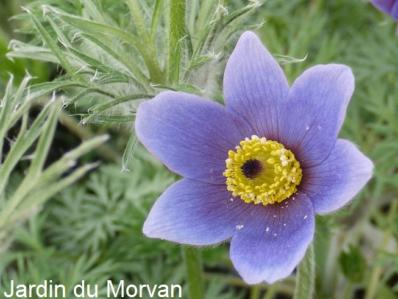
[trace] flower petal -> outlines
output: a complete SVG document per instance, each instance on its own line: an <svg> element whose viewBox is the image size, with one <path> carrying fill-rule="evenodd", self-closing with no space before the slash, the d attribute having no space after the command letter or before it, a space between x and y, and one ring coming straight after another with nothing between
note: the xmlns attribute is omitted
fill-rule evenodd
<svg viewBox="0 0 398 299"><path fill-rule="evenodd" d="M236 46L227 63L224 76L224 93L227 110L238 118L243 120L247 128L247 136L254 134L272 139L277 137L277 117L278 103L287 97L289 88L287 80L282 70L276 61L264 46L258 37L253 32L244 32L240 38Z"/></svg>
<svg viewBox="0 0 398 299"><path fill-rule="evenodd" d="M137 113L136 124L136 132L139 139L151 153L158 157L170 170L186 177L212 183L224 183L225 179L222 174L225 169L225 160L228 155L228 150L232 149L240 142L241 138L232 119L221 105L209 100L203 99L197 96L179 92L165 92L160 94L154 99L140 105Z"/></svg>
<svg viewBox="0 0 398 299"><path fill-rule="evenodd" d="M280 204L269 205L264 207L257 206L252 212L252 216L248 218L243 228L235 233L231 242L231 259L235 267L244 280L250 284L256 284L264 281L271 283L284 278L291 274L302 258L303 258L307 248L313 238L314 232L314 215L311 202L304 193L299 193L295 195L295 199L292 198Z"/></svg>
<svg viewBox="0 0 398 299"><path fill-rule="evenodd" d="M237 199L231 201L231 195L226 189L224 185L213 185L187 179L182 179L167 189L155 203L144 225L144 234L152 238L157 238L184 244L197 245L209 245L218 243L230 238L241 222L241 219L247 217L247 213L248 205Z"/></svg>
<svg viewBox="0 0 398 299"><path fill-rule="evenodd" d="M395 19L393 20L398 20L398 1L394 0L372 0L373 5L379 9L381 11L392 16Z"/></svg>
<svg viewBox="0 0 398 299"><path fill-rule="evenodd" d="M280 126L280 134L281 142L295 153L303 167L307 167L319 164L328 156L333 147L345 117L346 108L354 90L354 78L351 70L348 66L334 64L315 66L305 71L294 83L290 91L288 100L283 102L281 109Z"/></svg>
<svg viewBox="0 0 398 299"><path fill-rule="evenodd" d="M373 167L373 163L364 155L360 152L354 144L346 140L339 139L330 155L322 164L305 170L303 185L303 190L311 199L313 203L315 212L321 214L330 213L346 205L364 186L368 182L372 175Z"/></svg>

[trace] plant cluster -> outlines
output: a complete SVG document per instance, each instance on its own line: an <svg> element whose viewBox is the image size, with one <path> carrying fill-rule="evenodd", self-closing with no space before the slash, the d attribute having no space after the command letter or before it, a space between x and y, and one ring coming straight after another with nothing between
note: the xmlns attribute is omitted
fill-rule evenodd
<svg viewBox="0 0 398 299"><path fill-rule="evenodd" d="M0 258L2 288L7 286L11 279L25 284L50 279L71 286L82 280L105 286L106 279L125 280L135 283L187 283L180 249L177 245L145 238L142 233L142 226L150 208L159 194L177 179L139 146L132 129L137 105L164 90L186 91L222 101L222 73L226 61L240 33L247 29L255 30L282 65L290 81L305 69L319 63L336 62L351 65L356 79L356 88L341 135L354 141L376 164L373 180L349 207L334 215L318 217L315 244L316 272L316 298L360 298L375 299L398 298L398 212L397 208L398 186L398 83L396 24L362 0L309 1L299 0L245 1L113 0L12 0L0 5L0 14L13 19L0 24L0 153L0 235L2 251ZM272 285L246 286L236 274L229 260L227 246L202 249L206 298L223 298L292 298L295 280L290 278ZM15 73L15 80L9 80L9 72ZM33 77L24 78L27 69Z"/></svg>

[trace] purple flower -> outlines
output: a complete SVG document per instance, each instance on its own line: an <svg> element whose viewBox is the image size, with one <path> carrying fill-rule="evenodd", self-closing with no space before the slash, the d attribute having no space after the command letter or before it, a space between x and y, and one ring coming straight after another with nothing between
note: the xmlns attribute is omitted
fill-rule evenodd
<svg viewBox="0 0 398 299"><path fill-rule="evenodd" d="M365 156L348 140L336 139L344 119L347 106L354 89L354 77L349 67L337 64L319 65L306 70L290 87L283 71L255 34L246 31L240 38L227 64L224 76L225 106L198 96L180 92L163 92L154 99L139 105L136 122L136 132L141 142L172 171L184 177L164 192L154 205L144 225L144 233L149 237L163 239L179 243L201 246L219 243L231 239L230 257L236 269L247 283L254 284L264 281L271 283L290 275L303 256L314 235L314 224L315 214L323 214L335 211L348 203L371 178L373 166L371 161Z"/></svg>
<svg viewBox="0 0 398 299"><path fill-rule="evenodd" d="M398 0L372 0L373 5L379 9L381 11L389 15L396 21L398 21Z"/></svg>

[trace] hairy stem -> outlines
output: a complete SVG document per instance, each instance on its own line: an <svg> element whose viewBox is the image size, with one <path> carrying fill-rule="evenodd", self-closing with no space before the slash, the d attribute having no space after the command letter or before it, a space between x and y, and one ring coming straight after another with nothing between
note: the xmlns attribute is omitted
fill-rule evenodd
<svg viewBox="0 0 398 299"><path fill-rule="evenodd" d="M315 268L314 247L312 243L311 243L304 258L298 267L297 271L295 291L294 294L294 299L309 299L313 298L314 294L315 282Z"/></svg>
<svg viewBox="0 0 398 299"><path fill-rule="evenodd" d="M168 64L169 62L168 78L170 83L178 83L179 79L180 66L181 58L181 43L183 38L186 33L185 28L185 21L186 5L185 0L170 0L170 11L169 9L170 16L169 41L169 53Z"/></svg>
<svg viewBox="0 0 398 299"><path fill-rule="evenodd" d="M276 284L270 285L265 294L263 298L264 299L273 299L277 293L278 291L279 283L274 283Z"/></svg>
<svg viewBox="0 0 398 299"><path fill-rule="evenodd" d="M250 295L250 299L259 299L261 290L259 286L257 285L251 287Z"/></svg>
<svg viewBox="0 0 398 299"><path fill-rule="evenodd" d="M202 268L201 255L199 249L191 247L183 247L183 253L186 269L187 278L189 298L192 299L204 299L203 277Z"/></svg>

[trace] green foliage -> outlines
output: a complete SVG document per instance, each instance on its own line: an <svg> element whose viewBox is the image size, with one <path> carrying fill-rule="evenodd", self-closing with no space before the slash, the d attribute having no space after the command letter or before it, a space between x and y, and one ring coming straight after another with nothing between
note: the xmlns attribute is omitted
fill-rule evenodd
<svg viewBox="0 0 398 299"><path fill-rule="evenodd" d="M340 265L342 269L343 274L345 275L347 279L354 283L361 282L364 277L366 269L366 261L361 252L359 248L352 246L350 246L348 250L341 253L339 259Z"/></svg>
<svg viewBox="0 0 398 299"><path fill-rule="evenodd" d="M20 282L37 282L47 278L70 285L83 279L103 285L106 279L123 279L135 283L187 283L180 250L175 244L144 238L141 227L154 200L175 178L140 148L131 130L138 103L165 89L188 91L222 101L222 70L239 32L249 28L256 30L270 50L282 64L291 83L307 67L320 63L345 63L353 68L357 87L349 109L341 136L353 140L376 164L374 179L352 204L337 214L318 218L314 250L316 261L316 283L315 298L359 298L363 292L367 299L398 298L397 265L398 217L396 202L398 195L398 99L398 81L396 24L363 0L267 1L260 7L257 1L175 0L129 0L123 1L101 0L38 0L24 4L25 12L15 18L16 23L4 22L0 50L0 60L3 78L7 70L24 74L27 61L20 58L38 61L45 73L48 63L58 65L54 81L32 85L28 97L24 80L19 92L15 92L11 83L5 93L9 103L1 109L15 112L0 116L0 141L7 146L19 128L29 138L13 143L13 150L6 150L0 170L0 186L5 187L0 214L10 210L11 220L30 219L27 226L13 226L15 241L0 257L3 285L14 279ZM78 169L67 172L70 153L45 168L43 162L48 154L52 135L59 139L71 136L54 127L61 108L57 101L44 105L30 125L28 110L27 98L45 98L54 91L57 98L63 97L67 113L80 118L85 127L76 126L75 131L91 130L95 132L109 131L112 137L111 144L123 166L108 163L56 196L51 196L49 187L77 177ZM290 278L271 286L261 285L250 288L237 277L228 258L228 246L202 250L205 272L206 298L289 298L293 296L294 281ZM1 53L11 36L9 24L17 24L20 35L12 41L7 56L17 63L11 64ZM49 197L54 197L39 214L31 212ZM85 149L79 147L72 160L76 160ZM45 173L50 173L44 185L40 183ZM23 213L27 207L24 202L35 204ZM49 169L58 169L54 177ZM25 159L37 154L38 159ZM52 148L60 147L58 140Z"/></svg>
<svg viewBox="0 0 398 299"><path fill-rule="evenodd" d="M33 43L25 43L15 40L10 43L11 50L7 56L11 58L28 58L60 64L66 74L57 78L58 88L72 94L70 103L85 102L82 113L86 114L84 122L106 123L113 122L132 122L134 113L134 101L151 97L162 89L176 89L199 93L210 92L206 81L218 74L221 66L218 62L225 58L224 46L233 32L242 30L240 21L257 7L259 3L253 2L228 14L225 7L215 1L189 1L186 8L183 1L171 1L168 14L161 13L167 8L166 1L143 1L133 0L116 2L112 1L70 1L75 9L74 14L67 12L63 4L50 6L43 1L37 1L25 7L26 14L19 17L24 20L29 20L35 29L33 33L41 38ZM130 13L126 17L126 8Z"/></svg>
<svg viewBox="0 0 398 299"><path fill-rule="evenodd" d="M119 167L112 165L103 166L89 176L86 182L78 183L75 187L64 191L48 204L44 212L32 218L28 226L17 231L13 249L0 256L0 267L9 269L2 275L3 287L7 287L10 280L14 279L20 283L38 282L48 279L65 284L67 288L83 280L93 284L98 283L104 291L106 280L111 279L115 281L123 279L130 283L171 284L184 283L185 268L180 262L181 254L179 246L165 242L146 238L141 233L142 226L149 209L155 199L173 180L162 166L152 161L151 157L139 148L132 168L138 171L121 173ZM206 298L235 298L232 291L225 291L223 286L215 280L209 284ZM75 298L70 293L67 298Z"/></svg>
<svg viewBox="0 0 398 299"><path fill-rule="evenodd" d="M65 250L74 252L78 249L83 252L96 252L114 236L133 226L137 229L135 234L140 233L140 226L145 218L148 206L144 204L146 199L153 199L160 193L172 182L172 178L163 170L157 167L157 172L153 170L154 166L147 161L147 165L135 164L133 175L126 175L116 166L105 166L100 168L98 172L92 174L85 184L71 188L62 193L59 199L51 204L51 211L47 225L50 239L61 246Z"/></svg>
<svg viewBox="0 0 398 299"><path fill-rule="evenodd" d="M81 166L65 175L68 170L76 164L76 160L81 156L104 142L106 137L98 137L87 142L66 154L61 158L46 167L45 164L55 131L62 104L53 97L44 107L35 119L29 124L29 109L38 99L30 96L27 87L30 78L26 77L18 88L14 90L12 78L10 79L0 104L0 158L2 162L0 166L0 233L1 241L4 250L11 238L11 234L17 224L30 216L47 200L58 192L76 181L95 166L95 164ZM25 172L23 178L17 175L17 168L24 160L31 161L23 163Z"/></svg>
<svg viewBox="0 0 398 299"><path fill-rule="evenodd" d="M82 123L109 124L131 124L134 119L137 100L148 99L163 89L182 90L218 97L219 89L214 90L212 84L221 70L221 61L227 56L223 48L234 32L242 30L242 20L253 12L260 4L256 1L251 1L246 5L227 14L226 7L214 0L200 1L196 0L187 2L187 7L183 1L171 1L170 5L161 0L151 1L136 0L116 1L75 0L68 3L61 3L50 1L36 1L24 8L27 13L17 18L31 24L34 29L26 32L40 37L27 44L16 39L10 42L11 51L6 55L10 58L26 58L59 64L65 72L53 82L40 84L38 88L62 90L69 95L68 106L73 104L82 118ZM132 156L133 147L127 146L125 150L125 157ZM132 134L128 145L135 144L135 138ZM123 168L129 162L125 158ZM168 14L161 13L166 9ZM129 13L126 17L126 8Z"/></svg>
<svg viewBox="0 0 398 299"><path fill-rule="evenodd" d="M4 1L0 2L0 66L1 64L0 73L0 89L4 89L9 77L9 73L12 73L17 83L23 80L27 70L35 77L34 81L37 82L47 80L49 73L49 67L43 67L42 63L36 61L20 60L15 61L6 57L8 50L8 43L12 38L17 36L17 27L23 22L18 22L15 20L11 21L10 18L14 15L20 12L19 7L29 0L21 0L19 1Z"/></svg>

